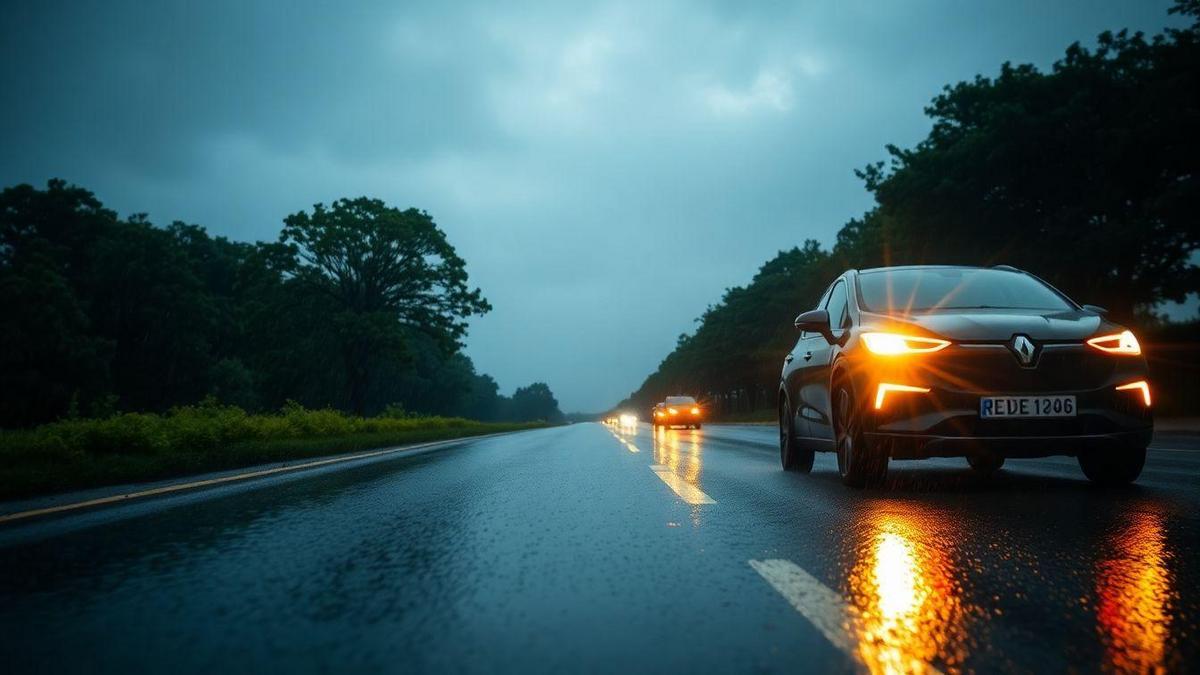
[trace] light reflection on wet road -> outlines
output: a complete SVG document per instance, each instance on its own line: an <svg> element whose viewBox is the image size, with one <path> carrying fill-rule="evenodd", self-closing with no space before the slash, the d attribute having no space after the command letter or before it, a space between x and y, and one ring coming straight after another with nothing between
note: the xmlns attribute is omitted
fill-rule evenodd
<svg viewBox="0 0 1200 675"><path fill-rule="evenodd" d="M1200 440L1183 436L1158 440L1140 484L1126 491L1091 488L1070 459L1014 461L991 482L979 482L959 460L897 463L885 489L855 493L838 484L833 457L820 454L812 476L779 471L773 427L706 427L703 431L574 426L466 442L455 449L262 483L258 489L227 490L0 529L0 654L5 672L289 670L552 672L775 671L955 672L977 670L1139 672L1188 669L1199 655ZM802 613L750 565L763 559L795 570ZM815 627L824 620L837 632L831 639Z"/></svg>

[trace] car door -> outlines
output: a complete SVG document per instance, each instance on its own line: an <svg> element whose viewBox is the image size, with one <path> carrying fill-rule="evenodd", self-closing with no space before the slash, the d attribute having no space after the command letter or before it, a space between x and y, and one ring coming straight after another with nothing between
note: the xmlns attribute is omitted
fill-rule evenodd
<svg viewBox="0 0 1200 675"><path fill-rule="evenodd" d="M809 437L821 439L832 439L830 392L829 393L830 370L836 351L841 348L838 340L847 328L849 319L847 282L843 279L835 283L825 300L824 308L829 314L832 334L836 341L832 343L821 335L803 345L803 350L796 354L796 359L802 361L800 376L800 413Z"/></svg>
<svg viewBox="0 0 1200 675"><path fill-rule="evenodd" d="M795 419L794 424L795 432L798 437L811 437L811 435L801 401L801 391L803 384L804 371L814 349L819 347L819 343L825 343L825 338L818 333L803 331L792 351L785 357L784 372L785 386Z"/></svg>

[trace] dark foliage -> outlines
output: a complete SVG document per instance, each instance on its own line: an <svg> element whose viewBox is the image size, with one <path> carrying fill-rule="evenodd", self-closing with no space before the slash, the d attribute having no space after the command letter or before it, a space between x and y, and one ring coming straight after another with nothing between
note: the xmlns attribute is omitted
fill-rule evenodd
<svg viewBox="0 0 1200 675"><path fill-rule="evenodd" d="M1177 376L1181 369L1197 376L1196 349L1180 347L1179 332L1197 337L1196 325L1166 332L1155 309L1165 301L1179 301L1200 290L1195 254L1200 245L1200 51L1200 23L1149 38L1125 32L1101 34L1095 51L1073 44L1048 73L1027 65L1003 65L998 76L950 85L926 108L934 126L926 139L910 150L888 146L891 162L870 165L859 173L877 201L874 209L843 226L830 253L809 242L766 263L747 287L729 289L720 303L705 312L694 335L682 335L676 348L624 405L644 410L668 393L692 393L707 399L716 412L734 413L773 407L782 357L796 338L790 322L800 311L811 308L826 284L843 269L919 263L1013 265L1032 271L1081 301L1109 307L1115 319L1140 326L1147 338L1171 343L1167 360L1158 363L1151 350L1151 368ZM1200 19L1200 2L1180 1L1171 12Z"/></svg>
<svg viewBox="0 0 1200 675"><path fill-rule="evenodd" d="M479 290L468 288L465 264L427 213L414 210L401 211L369 199L344 200L287 217L279 243L246 244L208 235L203 227L178 223L159 229L140 216L122 220L86 190L52 179L44 191L24 184L0 192L0 427L25 427L67 417L108 415L120 411L162 411L209 397L250 410L277 410L289 399L313 408L333 407L363 415L388 409L498 421L560 418L557 406L528 405L500 395L494 379L478 373L460 349L466 318L490 309Z"/></svg>

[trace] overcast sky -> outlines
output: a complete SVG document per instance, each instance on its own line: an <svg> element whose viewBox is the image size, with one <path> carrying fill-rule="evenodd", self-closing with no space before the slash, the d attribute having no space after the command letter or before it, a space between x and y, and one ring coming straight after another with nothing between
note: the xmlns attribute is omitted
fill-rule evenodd
<svg viewBox="0 0 1200 675"><path fill-rule="evenodd" d="M480 371L494 375L504 392L533 381L547 381L566 410L601 410L630 394L725 287L744 284L775 252L814 237L829 246L839 226L871 205L853 170L885 156L884 144L913 145L929 130L922 109L944 84L996 71L1004 60L1049 66L1073 40L1091 44L1101 30L1128 27L1154 33L1169 23L1164 1L889 1L521 3L311 2L5 2L0 43L0 185L61 177L90 189L122 215L144 211L159 225L181 219L240 240L275 240L285 215L337 198L365 195L429 211L455 245L495 310L472 323L467 349Z"/></svg>

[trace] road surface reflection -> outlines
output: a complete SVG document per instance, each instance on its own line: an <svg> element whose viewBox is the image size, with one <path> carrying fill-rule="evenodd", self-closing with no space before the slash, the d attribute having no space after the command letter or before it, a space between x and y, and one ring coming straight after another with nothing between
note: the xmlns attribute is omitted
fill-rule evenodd
<svg viewBox="0 0 1200 675"><path fill-rule="evenodd" d="M1174 596L1171 575L1167 565L1169 556L1161 514L1135 511L1127 515L1127 521L1109 540L1109 555L1098 563L1096 576L1097 610L1097 628L1105 648L1105 670L1119 672L1164 672Z"/></svg>
<svg viewBox="0 0 1200 675"><path fill-rule="evenodd" d="M672 430L659 427L654 429L653 440L653 453L655 463L667 467L690 483L699 487L702 470L702 433L697 430Z"/></svg>
<svg viewBox="0 0 1200 675"><path fill-rule="evenodd" d="M661 427L652 427L652 434L654 463L663 466L700 490L703 465L702 450L703 433L698 430L674 430ZM699 527L701 523L701 508L694 504L690 508L692 527Z"/></svg>
<svg viewBox="0 0 1200 675"><path fill-rule="evenodd" d="M940 537L928 519L892 512L868 514L866 532L849 578L848 596L852 612L852 627L857 634L859 657L873 673L907 673L932 672L928 664L937 662L955 671L968 655L967 608L953 568L953 548L946 537Z"/></svg>

